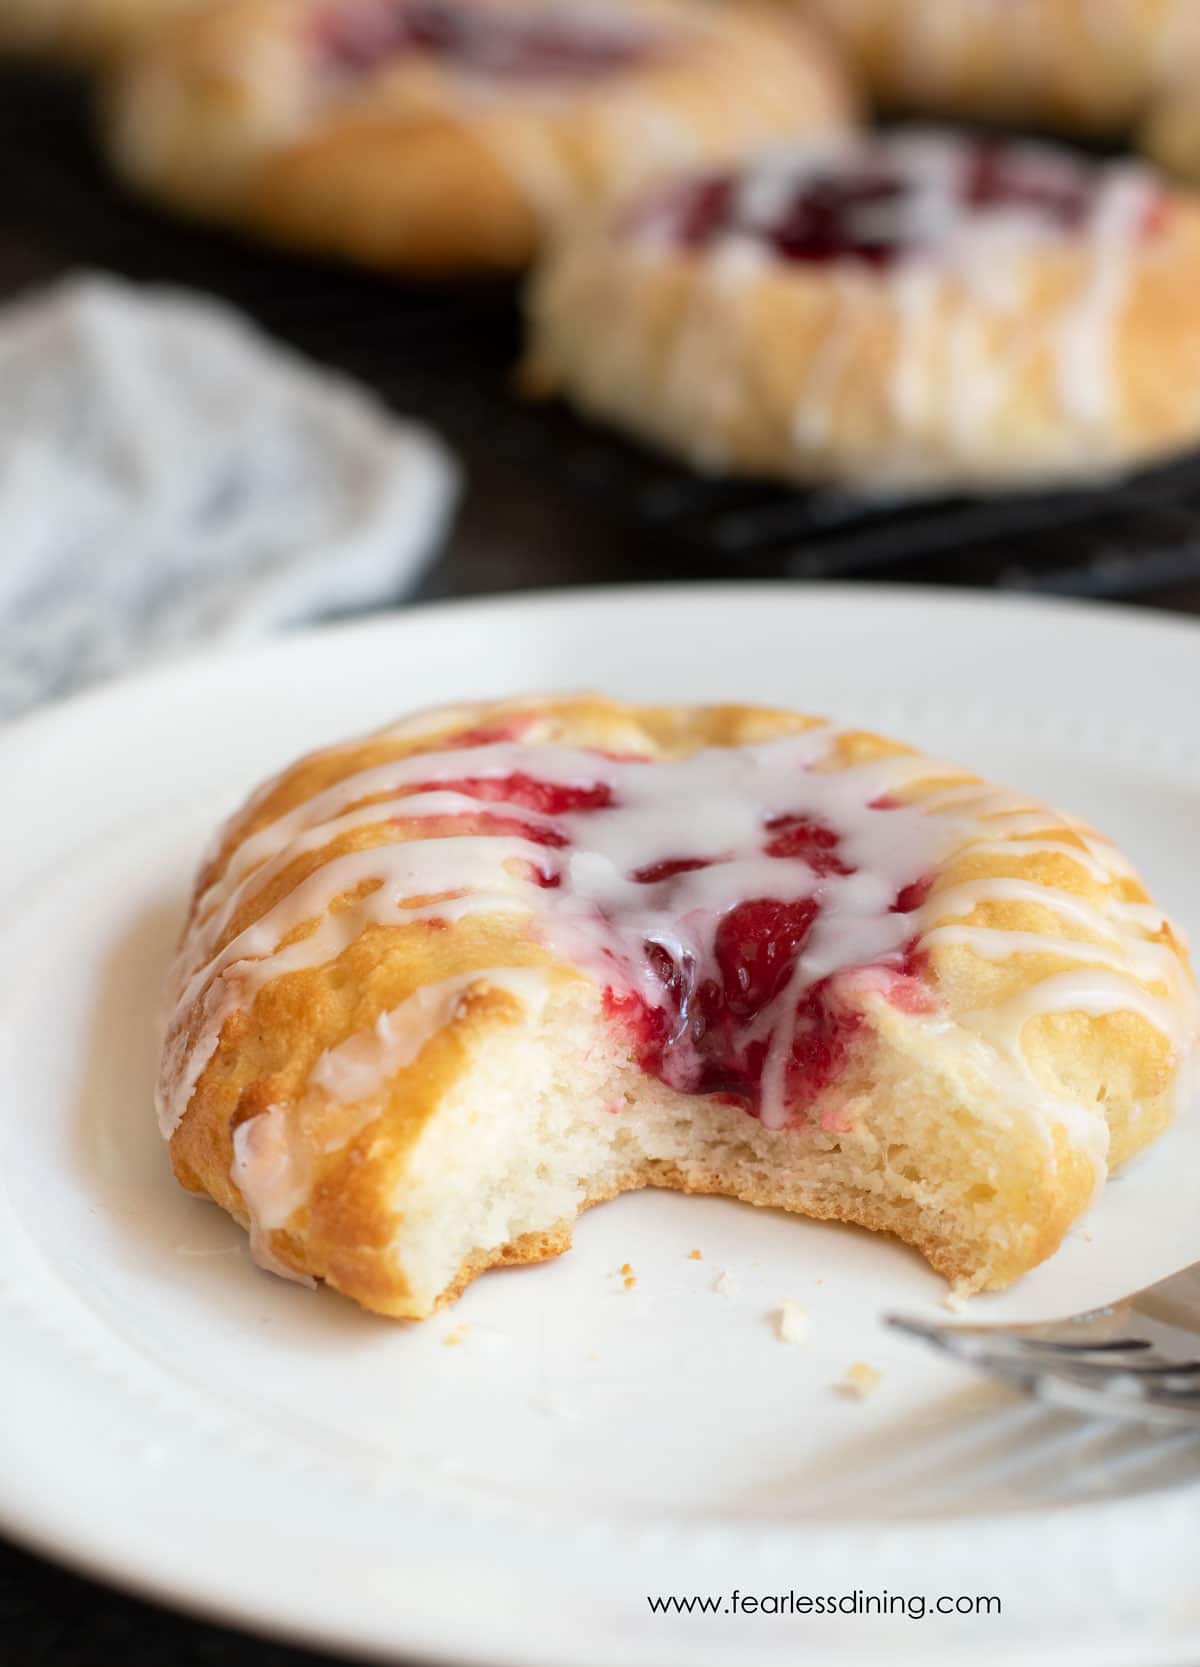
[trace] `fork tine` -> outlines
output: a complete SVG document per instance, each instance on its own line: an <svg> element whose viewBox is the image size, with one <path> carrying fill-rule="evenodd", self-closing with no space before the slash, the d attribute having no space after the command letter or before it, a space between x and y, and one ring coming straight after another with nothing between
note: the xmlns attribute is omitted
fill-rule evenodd
<svg viewBox="0 0 1200 1667"><path fill-rule="evenodd" d="M1069 1341L1040 1334L1045 1328L1005 1328L984 1326L946 1325L903 1314L884 1314L884 1324L970 1358L978 1347L1011 1350L1015 1353L1030 1351L1050 1355L1123 1355L1143 1352L1152 1346L1144 1339L1128 1337L1090 1341L1082 1337Z"/></svg>
<svg viewBox="0 0 1200 1667"><path fill-rule="evenodd" d="M1051 1373L1038 1379L1030 1387L1031 1394L1047 1406L1092 1417L1191 1430L1200 1429L1200 1400L1185 1401L1151 1395L1117 1396L1092 1384Z"/></svg>
<svg viewBox="0 0 1200 1667"><path fill-rule="evenodd" d="M1177 1373L1167 1365L1158 1370L1074 1360L1035 1357L1002 1351L980 1351L969 1356L957 1355L963 1362L1019 1385L1052 1405L1082 1404L1075 1390L1086 1394L1089 1410L1108 1417L1139 1417L1143 1408L1177 1412L1191 1420L1200 1418L1200 1382L1193 1373Z"/></svg>
<svg viewBox="0 0 1200 1667"><path fill-rule="evenodd" d="M1174 1388L1157 1379L1147 1383L1139 1382L1129 1374L1106 1379L1057 1370L1051 1373L1039 1375L1036 1387L1040 1394L1042 1383L1059 1382L1093 1390L1102 1400L1108 1416L1135 1415L1144 1407L1176 1411L1200 1420L1200 1389L1193 1382L1187 1388Z"/></svg>
<svg viewBox="0 0 1200 1667"><path fill-rule="evenodd" d="M1153 1346L1147 1339L1128 1337L1091 1342L1083 1341L1069 1341L1016 1334L1011 1337L1012 1341L1025 1349L1053 1354L1074 1355L1096 1355L1135 1354L1149 1349Z"/></svg>
<svg viewBox="0 0 1200 1667"><path fill-rule="evenodd" d="M977 1330L966 1340L955 1335L961 1329L921 1322L897 1327L932 1343L963 1363L1015 1384L1050 1406L1101 1417L1200 1427L1200 1362L1190 1362L1183 1371L1166 1363L1126 1364L1124 1357L1096 1360L1076 1355L1045 1353L1016 1348L990 1348Z"/></svg>
<svg viewBox="0 0 1200 1667"><path fill-rule="evenodd" d="M1013 1383L1051 1407L1111 1419L1200 1432L1200 1266L1200 1261L1119 1302L1044 1324L1010 1325L948 1325L904 1314L883 1315L886 1325L920 1340L963 1362Z"/></svg>
<svg viewBox="0 0 1200 1667"><path fill-rule="evenodd" d="M964 1363L1032 1382L1039 1369L1039 1358L1018 1349L1005 1346L1005 1340L974 1332L965 1334L957 1328L911 1320L907 1316L885 1316L885 1322L896 1329L914 1336Z"/></svg>
<svg viewBox="0 0 1200 1667"><path fill-rule="evenodd" d="M1136 1356L1129 1360L1095 1359L1087 1356L1077 1357L1059 1357L1057 1363L1052 1356L1043 1366L1033 1366L1034 1370L1054 1369L1056 1364L1066 1371L1102 1378L1122 1378L1150 1383L1178 1379L1182 1387L1195 1389L1200 1378L1200 1360L1175 1362L1159 1360L1146 1361L1144 1357Z"/></svg>
<svg viewBox="0 0 1200 1667"><path fill-rule="evenodd" d="M1149 1387L1132 1403L1136 1405L1143 1404L1166 1410L1174 1409L1189 1413L1200 1422L1200 1390L1195 1385L1186 1389L1177 1389L1167 1386Z"/></svg>
<svg viewBox="0 0 1200 1667"><path fill-rule="evenodd" d="M1200 1408L1200 1363L1190 1363L1180 1368L1167 1363L1144 1367L1116 1365L1084 1360L1061 1360L1029 1368L1029 1374L1038 1380L1056 1378L1093 1386L1115 1399L1168 1396L1173 1403L1191 1403Z"/></svg>

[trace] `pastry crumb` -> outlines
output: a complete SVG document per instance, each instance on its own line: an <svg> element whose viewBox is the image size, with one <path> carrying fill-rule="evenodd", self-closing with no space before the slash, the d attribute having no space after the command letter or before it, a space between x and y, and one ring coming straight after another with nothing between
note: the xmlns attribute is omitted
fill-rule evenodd
<svg viewBox="0 0 1200 1667"><path fill-rule="evenodd" d="M443 1337L443 1345L447 1347L454 1347L459 1346L465 1341L469 1328L466 1324L456 1326Z"/></svg>
<svg viewBox="0 0 1200 1667"><path fill-rule="evenodd" d="M628 1261L621 1266L619 1271L622 1276L630 1276L633 1272L632 1266Z"/></svg>
<svg viewBox="0 0 1200 1667"><path fill-rule="evenodd" d="M627 1291L632 1289L636 1286L637 1282L636 1276L632 1274L626 1274L623 1281L624 1287Z"/></svg>
<svg viewBox="0 0 1200 1667"><path fill-rule="evenodd" d="M881 1379L882 1373L870 1364L859 1361L851 1364L847 1369L843 1379L834 1386L836 1393L846 1398L863 1400L876 1389Z"/></svg>
<svg viewBox="0 0 1200 1667"><path fill-rule="evenodd" d="M1084 1229L1081 1234L1083 1241L1090 1244L1094 1242L1093 1236L1088 1230Z"/></svg>
<svg viewBox="0 0 1200 1667"><path fill-rule="evenodd" d="M728 1298L735 1296L738 1289L737 1282L728 1272L723 1270L717 1277L712 1286L714 1292Z"/></svg>
<svg viewBox="0 0 1200 1667"><path fill-rule="evenodd" d="M698 1261L702 1259L701 1251L697 1248L690 1250L689 1259Z"/></svg>
<svg viewBox="0 0 1200 1667"><path fill-rule="evenodd" d="M956 1314L961 1313L966 1309L969 1298L969 1293L955 1286L945 1294L942 1300L942 1307L948 1311Z"/></svg>
<svg viewBox="0 0 1200 1667"><path fill-rule="evenodd" d="M779 1340L786 1344L795 1344L805 1341L808 1335L809 1321L807 1313L794 1301L784 1300L775 1314L776 1329Z"/></svg>

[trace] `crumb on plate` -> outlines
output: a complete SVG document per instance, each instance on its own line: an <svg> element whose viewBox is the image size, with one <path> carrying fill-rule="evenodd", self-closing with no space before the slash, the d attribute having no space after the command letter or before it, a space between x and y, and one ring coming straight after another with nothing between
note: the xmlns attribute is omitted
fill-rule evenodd
<svg viewBox="0 0 1200 1667"><path fill-rule="evenodd" d="M808 1315L799 1305L792 1301L786 1300L781 1303L775 1314L776 1331L780 1341L787 1344L794 1344L802 1342L807 1338L809 1326Z"/></svg>
<svg viewBox="0 0 1200 1667"><path fill-rule="evenodd" d="M847 1369L843 1379L834 1386L837 1393L846 1398L862 1400L875 1390L881 1379L880 1370L862 1361L851 1364Z"/></svg>
<svg viewBox="0 0 1200 1667"><path fill-rule="evenodd" d="M728 1298L735 1296L738 1289L737 1282L728 1272L723 1270L719 1274L713 1284L712 1290L716 1293Z"/></svg>
<svg viewBox="0 0 1200 1667"><path fill-rule="evenodd" d="M701 1260L702 1256L701 1251L697 1248L695 1248L690 1251L688 1260Z"/></svg>

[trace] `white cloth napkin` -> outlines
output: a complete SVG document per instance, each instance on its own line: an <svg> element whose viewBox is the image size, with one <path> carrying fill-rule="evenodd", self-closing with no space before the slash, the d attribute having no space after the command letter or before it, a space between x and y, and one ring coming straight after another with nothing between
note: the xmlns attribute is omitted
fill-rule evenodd
<svg viewBox="0 0 1200 1667"><path fill-rule="evenodd" d="M232 308L192 293L135 286L86 274L0 310L0 718L202 639L231 639L310 615L397 598L439 546L457 493L458 469L441 443L424 428L394 417L361 390L271 342Z"/></svg>

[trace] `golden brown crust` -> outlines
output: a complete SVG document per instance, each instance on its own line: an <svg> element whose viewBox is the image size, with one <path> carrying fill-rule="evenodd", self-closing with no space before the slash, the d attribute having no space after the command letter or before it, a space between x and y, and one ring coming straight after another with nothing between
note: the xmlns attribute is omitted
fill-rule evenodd
<svg viewBox="0 0 1200 1667"><path fill-rule="evenodd" d="M805 11L820 18L851 57L876 99L887 108L971 118L989 117L1090 134L1120 134L1142 115L1194 24L1192 0L1023 0L1018 4L977 4L975 0L802 0Z"/></svg>
<svg viewBox="0 0 1200 1667"><path fill-rule="evenodd" d="M471 1249L429 1289L395 1246L434 1166L431 1141L452 1119L457 1094L498 1051L542 1048L522 995L501 983L491 969L534 969L565 1015L584 1018L619 1056L623 1042L599 1015L599 994L577 968L553 957L523 916L487 913L401 925L367 924L330 960L265 981L223 1019L170 1139L176 1176L249 1225L253 1215L235 1177L235 1132L252 1121L283 1116L292 1150L302 1153L303 1195L286 1221L261 1235L275 1265L323 1279L378 1313L417 1317L452 1299L485 1267L544 1259L568 1248L574 1212L623 1190L646 1185L722 1193L901 1235L949 1279L1002 1285L1051 1253L1092 1196L1095 1158L1070 1121L1023 1122L1038 1095L1109 1127L1109 1168L1154 1138L1170 1119L1180 1058L1173 1040L1137 1007L1144 999L1189 1023L1191 980L1184 947L1119 855L1083 825L991 788L967 772L929 761L894 796L916 806L956 794L961 814L978 817L984 838L964 835L940 866L922 916L928 981L941 1006L935 1033L884 1005L858 1056L851 1091L865 1107L883 1075L904 1105L861 1117L862 1127L772 1136L753 1119L690 1100L693 1117L744 1118L738 1140L760 1144L761 1161L738 1168L721 1145L674 1153L647 1149L595 1172L570 1213ZM226 826L198 880L175 993L189 987L168 1034L161 1090L169 1109L213 1014L208 1003L221 978L191 976L337 855L439 836L437 820L404 821L395 802L323 841L291 843L203 944L223 875L249 840L338 784L389 761L512 730L530 744L554 743L657 758L683 758L703 746L743 746L811 729L817 719L747 707L640 708L583 696L494 703L417 716L389 732L309 756L268 784ZM369 1103L343 1103L312 1086L321 1056L371 1030L417 993L450 987L461 992ZM933 1196L889 1186L908 1164L906 1122L927 1111L942 1140L961 1142L960 1165L995 1195L1005 1235L984 1261ZM1091 959L1130 978L1131 1003L1033 1006L1017 1032L1029 1078L1010 1085L991 1043L1013 1003ZM836 733L822 768L836 771L918 754L866 731ZM1159 945L1179 971L1176 991L1113 956L1126 916L1137 923L1136 951ZM955 922L989 933L1017 935L1000 958L943 930ZM837 1163L855 1151L865 1179L851 1186ZM301 918L284 943L301 941L317 922ZM354 902L349 892L332 901L332 914ZM465 1124L496 1109L480 1103ZM948 1046L946 1020L962 1045Z"/></svg>
<svg viewBox="0 0 1200 1667"><path fill-rule="evenodd" d="M0 52L27 52L90 67L115 64L140 48L165 23L199 0L0 0Z"/></svg>
<svg viewBox="0 0 1200 1667"><path fill-rule="evenodd" d="M560 238L530 283L528 380L532 392L562 392L581 408L705 468L874 489L983 487L1089 477L1170 455L1200 440L1200 202L1178 192L1165 201L1160 229L1122 250L1083 236L1032 248L1015 270L1019 300L998 305L975 274L952 263L880 273L769 259L734 279L721 261L703 252L650 247L602 216Z"/></svg>
<svg viewBox="0 0 1200 1667"><path fill-rule="evenodd" d="M318 134L301 141L265 163L246 199L246 218L265 234L297 249L323 249L366 266L389 270L400 264L414 274L516 269L526 261L537 237L537 220L529 201L480 137L438 113L400 125L379 113L348 111Z"/></svg>
<svg viewBox="0 0 1200 1667"><path fill-rule="evenodd" d="M1200 9L1186 0L1023 0L1017 5L978 5L972 0L798 0L805 14L820 21L845 53L876 102L884 109L968 120L986 118L1093 137L1132 137L1136 146L1163 168L1190 182L1200 180L1200 124L1195 93L1200 65Z"/></svg>
<svg viewBox="0 0 1200 1667"><path fill-rule="evenodd" d="M1171 73L1159 90L1140 126L1138 140L1140 148L1161 167L1193 184L1200 182L1200 105L1195 95L1200 76L1200 12L1195 12L1193 35L1188 46L1173 63Z"/></svg>
<svg viewBox="0 0 1200 1667"><path fill-rule="evenodd" d="M769 7L694 9L678 0L615 0L615 13L663 35L663 53L564 90L517 79L482 82L427 54L404 54L339 93L323 89L312 46L316 0L218 0L163 34L112 90L109 102L110 151L119 170L134 184L173 207L291 245L390 270L426 273L518 268L532 256L543 224L642 180L662 164L662 134L669 131L671 164L738 153L781 134L835 129L850 119L851 97L829 52L791 16ZM522 14L546 0L477 0L485 11Z"/></svg>

